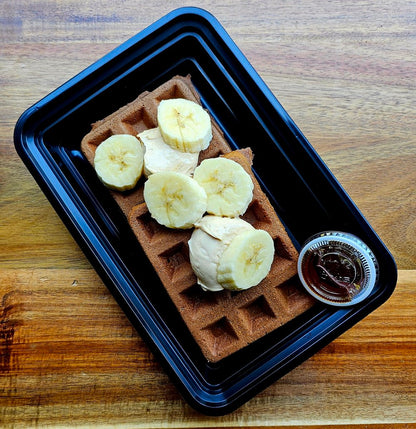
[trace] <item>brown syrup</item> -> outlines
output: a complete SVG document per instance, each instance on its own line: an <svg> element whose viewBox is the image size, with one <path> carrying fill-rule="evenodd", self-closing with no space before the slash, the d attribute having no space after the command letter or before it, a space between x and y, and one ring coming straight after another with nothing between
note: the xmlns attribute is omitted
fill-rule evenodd
<svg viewBox="0 0 416 429"><path fill-rule="evenodd" d="M318 294L337 301L350 301L355 295L359 293L366 280L366 270L359 252L354 248L346 244L335 241L329 241L318 246L312 246L305 254L302 263L302 273L305 280L314 291Z"/></svg>

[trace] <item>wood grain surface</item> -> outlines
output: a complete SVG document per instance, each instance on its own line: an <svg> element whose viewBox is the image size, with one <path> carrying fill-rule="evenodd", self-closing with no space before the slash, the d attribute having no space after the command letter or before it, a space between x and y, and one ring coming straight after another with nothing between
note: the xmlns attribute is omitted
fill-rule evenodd
<svg viewBox="0 0 416 429"><path fill-rule="evenodd" d="M412 1L281 1L189 2L82 0L3 0L0 4L0 328L0 427L239 427L384 427L403 428L416 427L416 164L416 3ZM400 277L393 296L381 307L321 351L228 416L213 418L200 415L186 404L88 262L15 152L12 131L21 112L115 47L173 9L186 5L201 6L216 16L341 183L396 258Z"/></svg>

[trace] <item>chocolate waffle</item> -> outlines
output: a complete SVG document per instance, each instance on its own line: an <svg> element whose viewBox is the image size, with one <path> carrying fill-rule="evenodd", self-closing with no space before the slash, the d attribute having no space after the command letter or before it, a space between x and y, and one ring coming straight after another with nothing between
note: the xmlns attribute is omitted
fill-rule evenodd
<svg viewBox="0 0 416 429"><path fill-rule="evenodd" d="M173 230L160 225L151 217L143 198L143 180L140 181L136 189L127 193L110 191L127 217L131 227L167 291L204 355L211 362L219 361L291 320L311 307L314 301L301 287L296 278L297 252L278 217L251 170L253 154L249 148L232 152L218 127L213 121L213 138L208 148L200 154L200 160L221 155L240 163L251 176L254 184L253 200L242 217L256 228L263 229L270 233L275 243L275 255L269 275L258 285L242 292L204 292L198 284L190 264L188 242L193 230ZM84 137L81 148L88 160L93 163L95 148L110 135L123 133L136 135L145 129L157 126L157 107L160 100L171 98L186 98L199 103L199 97L189 77L175 77L153 91L144 93L131 103L93 125L91 132Z"/></svg>

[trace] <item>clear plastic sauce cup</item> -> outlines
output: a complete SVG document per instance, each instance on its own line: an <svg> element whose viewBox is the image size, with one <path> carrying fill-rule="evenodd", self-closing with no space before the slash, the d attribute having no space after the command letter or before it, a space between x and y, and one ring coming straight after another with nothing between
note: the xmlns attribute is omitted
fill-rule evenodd
<svg viewBox="0 0 416 429"><path fill-rule="evenodd" d="M378 278L378 263L373 253L363 241L354 235L349 233L336 231L325 231L310 237L300 251L298 263L298 272L300 280L307 291L317 299L325 303L337 306L346 306L355 304L362 301L369 296Z"/></svg>

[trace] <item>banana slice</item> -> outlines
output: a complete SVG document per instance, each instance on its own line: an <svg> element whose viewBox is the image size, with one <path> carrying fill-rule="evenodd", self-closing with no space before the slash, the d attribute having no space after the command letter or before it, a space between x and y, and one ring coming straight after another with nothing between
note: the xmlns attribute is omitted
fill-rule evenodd
<svg viewBox="0 0 416 429"><path fill-rule="evenodd" d="M225 290L217 280L217 273L218 265L224 251L236 236L242 232L255 229L252 225L240 218L232 218L209 215L207 215L195 224L195 228L188 242L190 262L193 270L197 278L197 282L204 290L208 290L213 292Z"/></svg>
<svg viewBox="0 0 416 429"><path fill-rule="evenodd" d="M145 183L144 188L144 198L150 213L153 218L159 223L170 228L184 229L191 228L197 221L201 219L206 210L207 204L207 197L203 188L192 178L182 173L174 172L160 172L152 174Z"/></svg>
<svg viewBox="0 0 416 429"><path fill-rule="evenodd" d="M243 232L235 237L223 253L218 265L217 274L217 281L221 284L223 288L231 290L242 290L247 289L260 283L269 273L274 256L274 245L271 236L264 230L255 229Z"/></svg>
<svg viewBox="0 0 416 429"><path fill-rule="evenodd" d="M221 158L213 158L204 160L194 171L194 179L205 189L208 199L207 213L220 216L237 217L245 212L253 197L253 190L254 186L250 175L245 171L241 165L231 159Z"/></svg>
<svg viewBox="0 0 416 429"><path fill-rule="evenodd" d="M118 135L113 135L104 141L97 147L94 158L94 167L99 178L110 189L121 191L125 191L134 188L141 176L143 171L143 157L144 151L143 147L137 138L131 135L123 134Z"/></svg>
<svg viewBox="0 0 416 429"><path fill-rule="evenodd" d="M162 171L174 171L183 173L187 175L191 176L197 165L199 156L199 152L195 153L185 153L173 148L164 142L160 132L159 128L152 128L144 131L137 136L143 144L145 148L144 159L144 174L148 178L151 174Z"/></svg>
<svg viewBox="0 0 416 429"><path fill-rule="evenodd" d="M158 107L157 119L161 134L165 142L170 146L183 152L198 152L207 148L212 138L212 130L210 116L201 106L192 101L180 98L161 101Z"/></svg>

